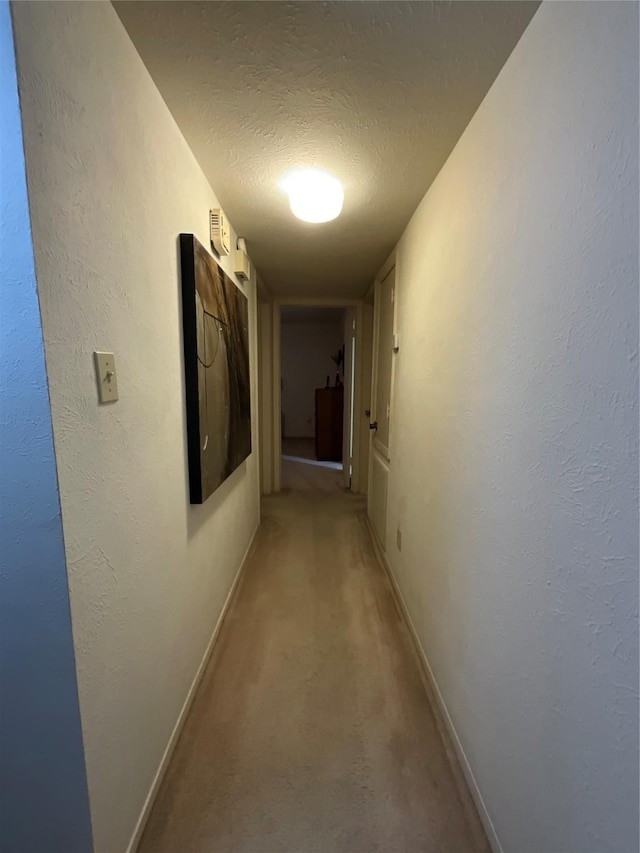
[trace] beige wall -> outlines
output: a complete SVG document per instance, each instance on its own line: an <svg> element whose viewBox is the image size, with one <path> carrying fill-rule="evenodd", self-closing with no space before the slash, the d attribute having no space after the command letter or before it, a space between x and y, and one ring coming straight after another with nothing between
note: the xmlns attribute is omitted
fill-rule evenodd
<svg viewBox="0 0 640 853"><path fill-rule="evenodd" d="M255 287L242 287L249 298L254 430L253 453L203 506L190 506L188 493L177 234L191 231L208 246L208 210L218 202L110 4L98 3L18 3L13 6L35 252L49 378L68 569L82 721L96 853L125 852L231 586L259 520ZM120 398L114 405L97 406L92 354L95 349L115 351Z"/></svg>
<svg viewBox="0 0 640 853"><path fill-rule="evenodd" d="M638 849L638 624L638 9L637 3L551 3L542 5L404 233L397 250L399 354L396 359L387 526L388 557L446 707L502 848L509 853L630 853ZM398 526L402 532L402 551L395 546Z"/></svg>

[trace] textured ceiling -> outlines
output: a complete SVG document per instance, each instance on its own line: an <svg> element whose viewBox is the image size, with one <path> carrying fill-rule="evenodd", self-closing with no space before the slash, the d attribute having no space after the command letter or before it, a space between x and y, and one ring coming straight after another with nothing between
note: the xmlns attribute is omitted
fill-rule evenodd
<svg viewBox="0 0 640 853"><path fill-rule="evenodd" d="M360 297L392 249L415 208L440 169L537 8L538 2L227 2L115 2L115 8L216 193L235 230L247 240L248 251L268 288L276 295L291 296ZM289 169L308 165L323 167L341 180L345 189L344 213L332 223L309 225L294 219L278 182Z"/></svg>

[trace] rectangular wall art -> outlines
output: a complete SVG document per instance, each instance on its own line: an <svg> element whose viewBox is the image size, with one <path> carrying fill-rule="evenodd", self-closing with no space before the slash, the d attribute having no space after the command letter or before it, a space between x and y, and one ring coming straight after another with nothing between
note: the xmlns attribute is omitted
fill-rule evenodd
<svg viewBox="0 0 640 853"><path fill-rule="evenodd" d="M180 238L182 282L183 320L190 496L191 503L202 504L251 452L250 380L248 334L248 300L208 252L192 234L181 234Z"/></svg>

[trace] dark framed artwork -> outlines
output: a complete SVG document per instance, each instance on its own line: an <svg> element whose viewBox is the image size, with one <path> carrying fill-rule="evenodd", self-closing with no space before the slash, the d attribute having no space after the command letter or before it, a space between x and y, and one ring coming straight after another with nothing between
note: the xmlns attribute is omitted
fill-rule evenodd
<svg viewBox="0 0 640 853"><path fill-rule="evenodd" d="M190 496L191 503L202 504L251 453L251 425L248 329L248 300L210 254L192 234L180 234L182 286L183 327Z"/></svg>

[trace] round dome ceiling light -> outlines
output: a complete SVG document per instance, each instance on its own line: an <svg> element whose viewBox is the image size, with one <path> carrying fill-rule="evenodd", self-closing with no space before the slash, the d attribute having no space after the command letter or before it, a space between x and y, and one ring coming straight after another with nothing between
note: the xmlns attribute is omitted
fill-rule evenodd
<svg viewBox="0 0 640 853"><path fill-rule="evenodd" d="M309 168L295 171L286 176L281 185L288 194L291 210L296 217L306 222L315 223L321 223L333 220L341 213L344 200L344 193L341 183L333 176L319 169Z"/></svg>

